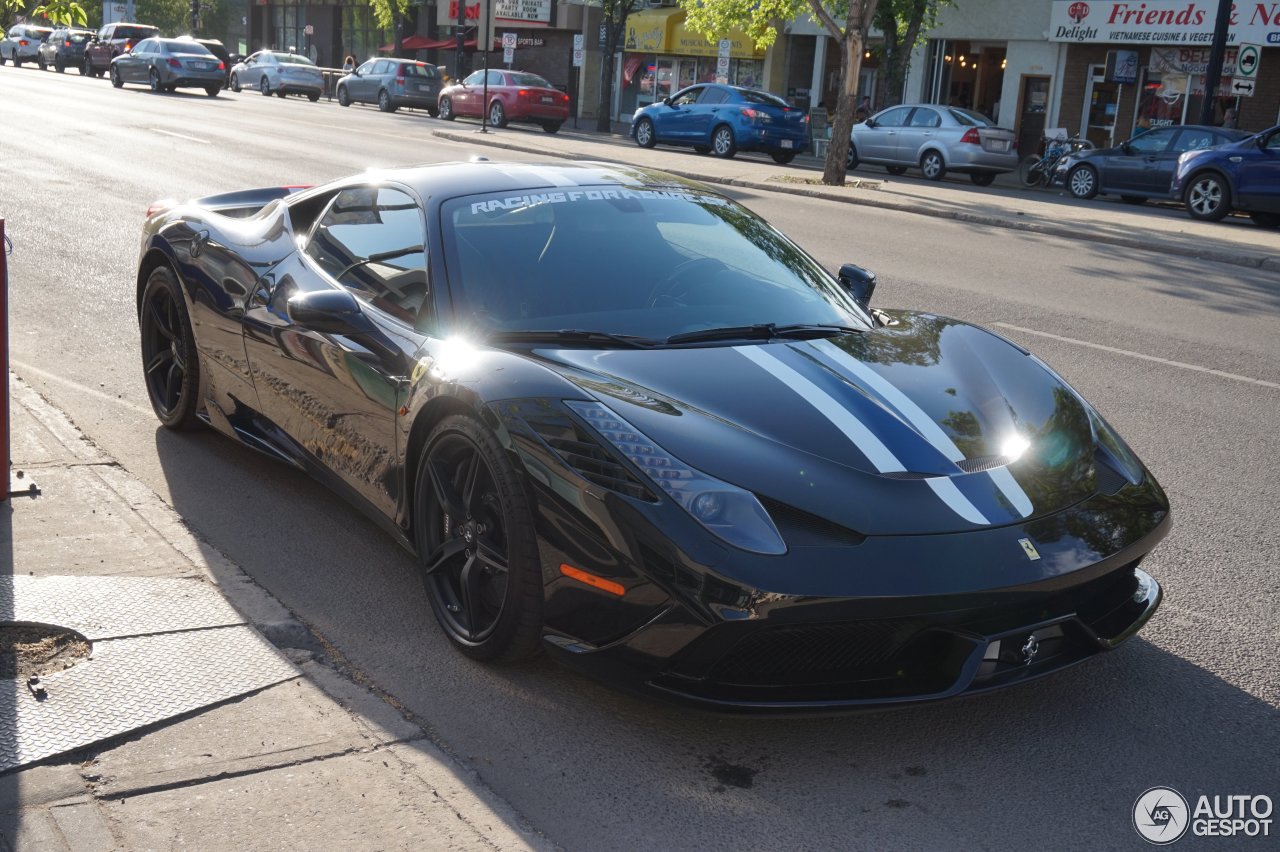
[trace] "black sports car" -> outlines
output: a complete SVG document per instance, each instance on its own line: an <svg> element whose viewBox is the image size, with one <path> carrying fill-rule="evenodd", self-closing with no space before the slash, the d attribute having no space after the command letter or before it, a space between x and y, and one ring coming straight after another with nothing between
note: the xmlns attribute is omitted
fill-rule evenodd
<svg viewBox="0 0 1280 852"><path fill-rule="evenodd" d="M850 264L835 277L759 217L701 185L656 172L602 164L532 165L471 162L367 173L314 188L247 191L152 210L144 227L137 281L144 377L157 416L172 429L204 424L328 482L379 521L417 556L436 618L460 651L483 660L520 658L544 647L561 660L624 686L720 709L812 711L943 698L1017 683L1076 663L1129 638L1153 615L1162 590L1138 565L1169 528L1169 504L1158 484L1104 419L1039 359L996 334L950 318L868 308L875 276Z"/></svg>

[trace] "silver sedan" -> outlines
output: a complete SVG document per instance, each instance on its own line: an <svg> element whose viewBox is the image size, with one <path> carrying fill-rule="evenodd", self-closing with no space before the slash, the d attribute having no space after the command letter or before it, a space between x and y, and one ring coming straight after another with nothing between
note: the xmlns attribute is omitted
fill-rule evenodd
<svg viewBox="0 0 1280 852"><path fill-rule="evenodd" d="M322 71L307 58L297 54L263 50L251 55L233 67L230 76L229 84L233 91L239 92L244 88L256 89L264 95L276 94L283 99L288 93L306 95L312 102L318 101L324 89Z"/></svg>
<svg viewBox="0 0 1280 852"><path fill-rule="evenodd" d="M883 165L891 174L901 175L911 168L919 168L926 179L940 180L950 171L968 174L975 185L984 186L991 184L997 174L1017 170L1018 162L1013 131L995 126L992 120L972 110L941 105L919 104L891 107L853 126L847 165L849 171L864 163Z"/></svg>
<svg viewBox="0 0 1280 852"><path fill-rule="evenodd" d="M111 62L109 72L112 85L118 89L126 83L146 83L154 93L171 92L180 87L202 87L210 97L217 96L222 86L226 66L204 46L189 40L149 38L140 42L130 50L116 57Z"/></svg>

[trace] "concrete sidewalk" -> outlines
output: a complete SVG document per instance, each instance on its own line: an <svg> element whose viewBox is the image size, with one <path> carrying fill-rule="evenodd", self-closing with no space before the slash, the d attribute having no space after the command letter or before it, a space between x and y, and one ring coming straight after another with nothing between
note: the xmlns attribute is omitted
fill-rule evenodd
<svg viewBox="0 0 1280 852"><path fill-rule="evenodd" d="M41 587L59 590L54 608L77 619L69 600L88 589L100 622L116 616L140 623L204 596L216 599L224 614L198 627L126 628L157 642L178 638L188 650L235 630L278 659L276 683L157 722L157 707L189 692L191 686L176 674L192 657L176 658L142 676L112 678L105 642L95 641L91 658L44 679L49 691L41 704L16 685L18 712L0 717L0 744L30 743L33 713L79 712L96 721L115 720L125 731L103 742L82 727L54 732L72 749L0 774L0 850L517 849L552 847L465 767L444 752L416 720L408 718L381 696L352 681L362 679L329 646L221 554L196 538L169 507L82 436L64 415L11 375L13 465L40 488L37 496L17 496L0 513L0 538L14 592L8 620L42 602L22 599ZM203 678L225 686L243 660L196 656ZM97 690L90 695L70 688L75 676L97 670ZM138 593L123 603L108 598L117 586ZM131 603L153 592L152 614Z"/></svg>
<svg viewBox="0 0 1280 852"><path fill-rule="evenodd" d="M653 168L706 182L806 196L1003 228L1214 261L1238 266L1280 271L1280 230L1261 228L1240 215L1218 223L1198 222L1172 204L1132 206L1110 197L1078 202L1062 189L1026 189L1011 175L1000 176L992 186L979 189L964 175L931 182L910 174L894 178L878 167L863 166L848 175L850 185L838 187L821 186L822 161L804 154L785 167L774 163L765 155L741 154L730 161L696 154L687 149L664 146L644 150L624 135L563 128L555 136L517 125L481 133L478 123L459 120L446 129L434 129L434 136L476 146L476 150L496 157L489 149L504 149L574 160L601 160Z"/></svg>

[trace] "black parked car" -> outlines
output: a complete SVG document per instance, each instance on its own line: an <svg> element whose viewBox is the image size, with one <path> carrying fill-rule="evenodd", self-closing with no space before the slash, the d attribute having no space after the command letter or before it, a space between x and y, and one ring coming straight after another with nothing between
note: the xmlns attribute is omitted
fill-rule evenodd
<svg viewBox="0 0 1280 852"><path fill-rule="evenodd" d="M191 41L204 47L223 63L225 70L223 89L227 87L231 68L240 60L232 56L220 40L214 39L199 38L187 35L178 37L178 41Z"/></svg>
<svg viewBox="0 0 1280 852"><path fill-rule="evenodd" d="M68 27L56 27L39 47L37 61L41 69L46 70L50 65L59 73L63 73L69 67L75 67L84 73L83 59L86 46L95 36L94 31Z"/></svg>
<svg viewBox="0 0 1280 852"><path fill-rule="evenodd" d="M724 710L813 711L939 699L1021 683L1085 660L1132 637L1160 605L1161 587L1139 565L1170 527L1169 503L1156 481L1103 417L1036 357L988 330L933 314L869 309L875 276L849 264L834 275L754 213L701 184L630 166L475 162L369 172L300 191L282 187L210 197L154 213L145 223L136 282L145 386L158 419L169 428L208 426L258 451L314 474L363 508L416 557L438 625L460 652L481 660L522 658L538 650L631 688Z"/></svg>
<svg viewBox="0 0 1280 852"><path fill-rule="evenodd" d="M1073 197L1089 200L1099 194L1116 194L1128 203L1141 203L1149 199L1169 199L1171 181L1180 155L1186 152L1210 148L1247 137L1248 133L1226 128L1194 125L1177 125L1148 130L1113 148L1083 150L1071 155L1058 165L1057 173Z"/></svg>

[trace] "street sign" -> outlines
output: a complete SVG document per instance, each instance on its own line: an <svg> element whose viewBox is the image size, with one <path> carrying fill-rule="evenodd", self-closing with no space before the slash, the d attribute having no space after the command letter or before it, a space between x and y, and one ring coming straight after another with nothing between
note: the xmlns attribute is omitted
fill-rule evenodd
<svg viewBox="0 0 1280 852"><path fill-rule="evenodd" d="M1244 44L1239 47L1237 53L1235 75L1237 79L1257 79L1260 66L1260 46L1251 44Z"/></svg>
<svg viewBox="0 0 1280 852"><path fill-rule="evenodd" d="M1256 86L1256 80L1246 77L1234 77L1230 91L1230 96L1241 97L1253 97Z"/></svg>
<svg viewBox="0 0 1280 852"><path fill-rule="evenodd" d="M576 51L584 49L584 36L580 33L575 33L573 37L573 49Z"/></svg>
<svg viewBox="0 0 1280 852"><path fill-rule="evenodd" d="M572 51L573 55L572 63L573 67L581 67L584 65L585 55L585 50L580 48L576 48Z"/></svg>
<svg viewBox="0 0 1280 852"><path fill-rule="evenodd" d="M512 47L504 47L503 52L503 63L510 65L514 60L514 55L515 49Z"/></svg>
<svg viewBox="0 0 1280 852"><path fill-rule="evenodd" d="M513 32L504 32L502 35L502 46L504 51L515 49L517 45L517 33ZM508 58L506 61L510 61Z"/></svg>
<svg viewBox="0 0 1280 852"><path fill-rule="evenodd" d="M607 24L603 23L599 25L598 32L598 47L602 49L607 46L609 28Z"/></svg>
<svg viewBox="0 0 1280 852"><path fill-rule="evenodd" d="M718 46L718 57L725 58L729 58L732 48L732 43L730 39L725 38L720 40Z"/></svg>

